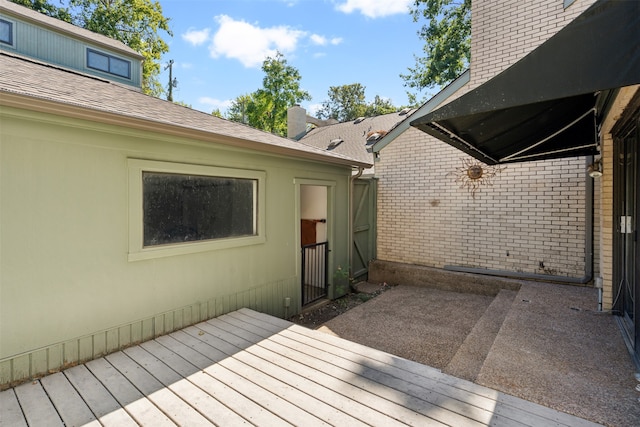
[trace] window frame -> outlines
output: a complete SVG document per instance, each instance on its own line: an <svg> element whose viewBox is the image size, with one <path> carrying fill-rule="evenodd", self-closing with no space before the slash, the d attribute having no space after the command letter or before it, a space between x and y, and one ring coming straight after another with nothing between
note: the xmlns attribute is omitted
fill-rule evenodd
<svg viewBox="0 0 640 427"><path fill-rule="evenodd" d="M5 18L6 17L0 17L0 21L9 25L9 41L5 41L0 39L0 43L5 46L12 47L10 48L15 48L15 38L16 40L15 32L15 28L16 24L15 22Z"/></svg>
<svg viewBox="0 0 640 427"><path fill-rule="evenodd" d="M129 217L129 242L128 261L135 261L203 252L245 246L261 244L266 242L265 227L266 223L264 210L266 198L265 196L266 172L263 171L181 163L136 159L128 159ZM144 246L143 178L143 172L151 172L231 178L249 179L257 181L257 193L254 197L254 213L257 231L255 235L250 236L232 237L167 244L152 246Z"/></svg>
<svg viewBox="0 0 640 427"><path fill-rule="evenodd" d="M130 60L119 57L88 47L86 49L86 68L97 71L118 77L124 79L131 80L132 68L132 63ZM107 59L107 70L90 65L90 54L94 54L98 55ZM123 62L127 64L127 75L125 75L113 72L111 65L112 60L115 60Z"/></svg>

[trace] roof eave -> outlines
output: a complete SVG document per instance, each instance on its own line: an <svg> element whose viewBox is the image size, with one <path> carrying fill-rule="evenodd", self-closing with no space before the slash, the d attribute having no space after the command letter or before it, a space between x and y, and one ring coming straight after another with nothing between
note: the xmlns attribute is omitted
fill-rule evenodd
<svg viewBox="0 0 640 427"><path fill-rule="evenodd" d="M470 81L470 70L468 69L430 99L399 124L392 129L371 147L374 154L379 152L399 136L411 126L412 117L420 117L435 109L445 102L450 97Z"/></svg>
<svg viewBox="0 0 640 427"><path fill-rule="evenodd" d="M10 92L0 91L0 106L4 106L84 120L110 125L125 127L132 129L165 134L178 137L194 139L201 142L216 143L237 148L249 149L276 155L288 156L303 159L344 166L369 168L374 165L353 159L328 156L321 153L314 153L271 144L266 144L246 139L234 137L172 124L92 109L35 97L27 96Z"/></svg>

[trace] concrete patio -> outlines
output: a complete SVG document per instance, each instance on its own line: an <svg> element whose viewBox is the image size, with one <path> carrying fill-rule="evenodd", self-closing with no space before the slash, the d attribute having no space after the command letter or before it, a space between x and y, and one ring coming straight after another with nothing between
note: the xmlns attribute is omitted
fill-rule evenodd
<svg viewBox="0 0 640 427"><path fill-rule="evenodd" d="M330 334L400 356L441 370L447 374L596 422L613 426L640 425L640 393L636 391L635 369L614 315L597 311L597 289L585 287L521 281L495 287L501 280L474 276L469 278L456 274L448 278L443 275L435 285L400 285L326 323L319 329ZM470 286L471 280L488 282L480 283Z"/></svg>

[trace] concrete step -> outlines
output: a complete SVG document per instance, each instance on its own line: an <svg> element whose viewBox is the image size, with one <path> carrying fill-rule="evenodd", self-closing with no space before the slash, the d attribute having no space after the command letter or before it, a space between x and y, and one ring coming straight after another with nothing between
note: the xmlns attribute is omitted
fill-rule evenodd
<svg viewBox="0 0 640 427"><path fill-rule="evenodd" d="M446 373L464 379L471 381L475 381L494 342L518 292L515 290L502 289L498 293L483 315L478 321L447 366L442 371Z"/></svg>

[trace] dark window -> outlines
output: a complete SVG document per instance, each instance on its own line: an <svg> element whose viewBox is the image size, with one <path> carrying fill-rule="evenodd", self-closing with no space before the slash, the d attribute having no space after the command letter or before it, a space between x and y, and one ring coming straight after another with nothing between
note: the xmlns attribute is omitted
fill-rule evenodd
<svg viewBox="0 0 640 427"><path fill-rule="evenodd" d="M113 56L109 55L89 49L87 49L87 66L90 68L102 71L125 78L130 78L130 62L125 60L120 59Z"/></svg>
<svg viewBox="0 0 640 427"><path fill-rule="evenodd" d="M13 23L0 19L0 42L9 45L13 45Z"/></svg>
<svg viewBox="0 0 640 427"><path fill-rule="evenodd" d="M143 246L150 246L234 237L253 236L257 235L257 195L258 181L254 179L233 178L151 172L143 172Z"/></svg>

